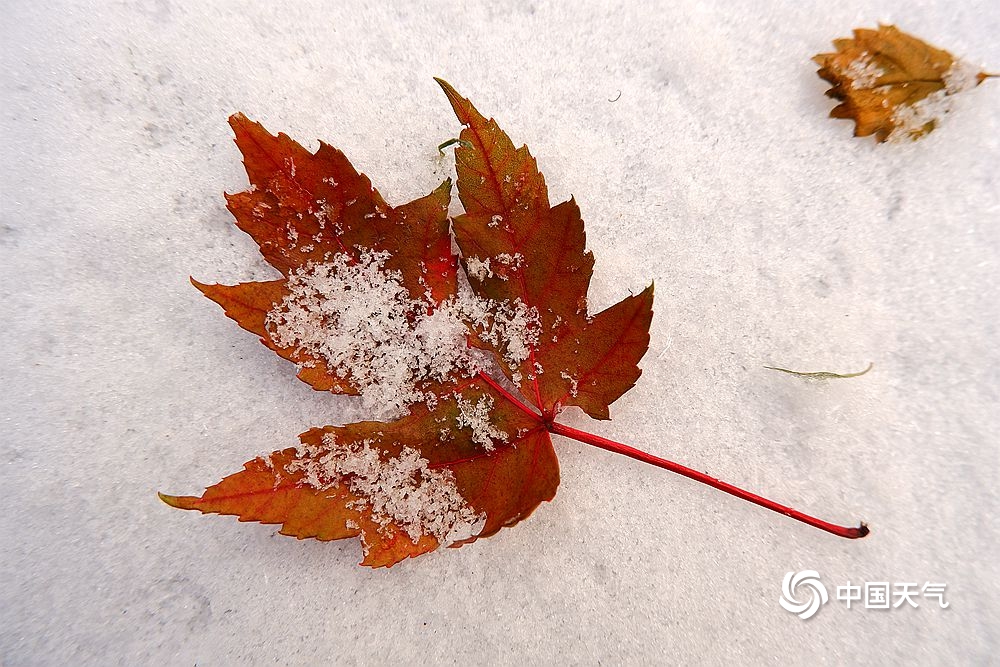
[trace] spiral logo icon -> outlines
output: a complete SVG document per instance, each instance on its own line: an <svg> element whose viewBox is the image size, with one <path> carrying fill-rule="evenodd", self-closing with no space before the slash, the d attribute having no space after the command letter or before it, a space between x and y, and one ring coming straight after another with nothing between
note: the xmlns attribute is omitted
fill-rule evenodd
<svg viewBox="0 0 1000 667"><path fill-rule="evenodd" d="M798 572L788 572L784 577L782 585L782 595L778 602L784 609L799 616L803 620L808 619L815 615L823 604L827 603L829 598L827 589L820 580L818 572L811 570L806 570ZM797 595L801 587L803 595L808 595L807 599L800 601Z"/></svg>

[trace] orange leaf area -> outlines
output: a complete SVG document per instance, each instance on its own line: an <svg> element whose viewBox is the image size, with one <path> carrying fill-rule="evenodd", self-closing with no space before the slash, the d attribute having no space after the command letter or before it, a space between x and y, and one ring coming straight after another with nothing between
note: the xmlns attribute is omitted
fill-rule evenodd
<svg viewBox="0 0 1000 667"><path fill-rule="evenodd" d="M286 449L248 462L243 470L210 487L200 498L161 496L171 506L204 512L239 516L240 520L282 525L281 534L324 541L359 536L364 554L363 566L381 567L437 549L441 545L456 546L486 537L529 516L541 501L553 499L559 480L558 464L548 432L485 383L478 379L457 390L453 401L440 401L434 411L418 405L411 415L390 423L362 422L340 427L328 426L303 433L299 448ZM498 444L485 447L477 439L475 428L463 421L462 410L468 405L492 405L491 417Z"/></svg>
<svg viewBox="0 0 1000 667"><path fill-rule="evenodd" d="M975 87L990 76L944 50L936 48L890 25L880 25L877 30L855 29L853 38L833 40L836 52L816 55L813 59L820 67L818 75L833 84L826 94L841 101L830 113L831 117L855 120L855 136L875 135L879 142L917 139L932 131L951 108L951 96Z"/></svg>
<svg viewBox="0 0 1000 667"><path fill-rule="evenodd" d="M517 149L493 119L487 120L446 82L439 80L460 121L466 126L459 137L463 141L455 151L459 194L466 212L454 219L455 236L462 253L462 262L474 290L490 299L523 304L533 316L533 332L526 349L513 352L490 341L478 343L496 352L509 376L528 399L548 417L553 417L566 405L577 405L595 419L609 419L608 406L636 383L640 373L637 364L648 347L652 310L653 286L591 317L587 310L587 296L595 257L585 250L584 225L574 199L550 208L545 181L527 147Z"/></svg>

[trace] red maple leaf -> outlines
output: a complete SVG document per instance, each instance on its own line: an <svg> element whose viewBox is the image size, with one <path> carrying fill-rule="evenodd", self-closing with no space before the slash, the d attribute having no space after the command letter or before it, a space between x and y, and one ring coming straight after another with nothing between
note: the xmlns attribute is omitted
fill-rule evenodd
<svg viewBox="0 0 1000 667"><path fill-rule="evenodd" d="M387 566L445 545L456 546L488 536L527 517L544 500L552 500L560 478L551 432L650 462L841 536L863 537L868 529L836 527L679 465L555 422L562 408L575 404L596 419L609 419L609 405L634 385L649 341L653 286L593 316L586 307L594 259L585 248L584 224L574 200L550 207L545 182L526 146L516 149L506 134L443 81L438 80L464 127L456 153L457 185L465 213L451 220L461 257L454 256L448 218L450 180L428 196L391 208L340 151L322 143L314 155L282 133L276 137L238 113L230 119L252 185L250 190L228 197L229 209L283 279L228 286L193 283L268 347L299 366L299 377L316 389L359 395L367 406L400 413L398 420L323 427L303 433L300 445L253 460L197 497L160 496L173 507L240 516L240 520L282 524L282 534L328 540L359 536L366 566Z"/></svg>

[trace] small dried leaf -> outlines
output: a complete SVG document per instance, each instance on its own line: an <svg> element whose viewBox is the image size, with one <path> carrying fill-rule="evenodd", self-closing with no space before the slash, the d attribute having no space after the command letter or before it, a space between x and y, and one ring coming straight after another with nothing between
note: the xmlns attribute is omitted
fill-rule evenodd
<svg viewBox="0 0 1000 667"><path fill-rule="evenodd" d="M880 25L877 30L855 29L853 39L836 39L833 43L838 51L814 56L813 60L820 65L819 76L833 84L826 94L842 102L829 113L831 117L855 120L855 136L875 135L879 142L918 139L933 130L944 115L951 110L952 95L975 87L990 75L942 50L934 47L889 25Z"/></svg>

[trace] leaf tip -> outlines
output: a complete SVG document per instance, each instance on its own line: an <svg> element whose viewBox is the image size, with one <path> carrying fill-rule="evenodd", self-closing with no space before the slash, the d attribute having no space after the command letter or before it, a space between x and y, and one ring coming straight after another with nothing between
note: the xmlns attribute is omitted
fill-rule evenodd
<svg viewBox="0 0 1000 667"><path fill-rule="evenodd" d="M463 97L446 81L435 76L435 79L446 95L459 121L464 125L470 125L475 120L484 120L481 115L472 104L469 100Z"/></svg>
<svg viewBox="0 0 1000 667"><path fill-rule="evenodd" d="M461 97L452 85L443 79L435 76L434 79L442 89L453 106L462 101Z"/></svg>
<svg viewBox="0 0 1000 667"><path fill-rule="evenodd" d="M236 136L234 140L239 147L241 133L248 132L248 128L256 124L241 112L237 112L229 116L228 123Z"/></svg>
<svg viewBox="0 0 1000 667"><path fill-rule="evenodd" d="M174 508L187 510L192 509L196 509L195 505L201 499L191 496L176 496L165 494L161 492L157 492L159 499L166 504Z"/></svg>
<svg viewBox="0 0 1000 667"><path fill-rule="evenodd" d="M203 294L207 296L210 285L202 283L197 280L192 277L194 276L189 276L189 280L193 286L197 289Z"/></svg>
<svg viewBox="0 0 1000 667"><path fill-rule="evenodd" d="M454 92L453 88L447 81L442 78L434 76L434 80L445 90L446 94L449 90Z"/></svg>

